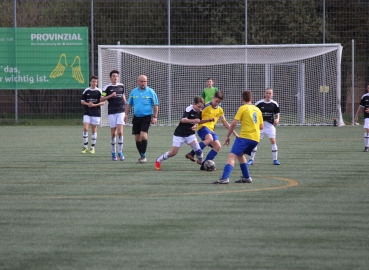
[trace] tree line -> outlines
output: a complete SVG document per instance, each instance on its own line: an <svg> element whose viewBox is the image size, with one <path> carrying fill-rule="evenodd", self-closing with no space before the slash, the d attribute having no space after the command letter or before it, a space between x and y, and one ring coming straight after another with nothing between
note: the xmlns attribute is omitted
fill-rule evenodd
<svg viewBox="0 0 369 270"><path fill-rule="evenodd" d="M356 73L360 76L359 81L363 83L369 80L369 36L368 32L369 22L369 6L366 0L249 0L194 0L170 1L170 40L168 40L168 0L162 0L119 0L17 0L16 27L62 27L85 26L93 30L94 54L95 71L97 68L97 45L104 44L116 44L119 40L121 44L132 45L198 45L218 45L301 44L324 43L340 43L344 46L342 62L342 82L343 96L349 87L351 72L351 40L355 38L355 59L358 64ZM0 5L0 27L14 27L14 0L1 0ZM91 14L91 5L94 6ZM323 41L323 32L325 37Z"/></svg>

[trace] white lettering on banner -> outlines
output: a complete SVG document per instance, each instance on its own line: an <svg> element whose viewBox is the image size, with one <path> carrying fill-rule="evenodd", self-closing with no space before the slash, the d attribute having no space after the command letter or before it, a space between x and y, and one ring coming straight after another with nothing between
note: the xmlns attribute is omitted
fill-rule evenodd
<svg viewBox="0 0 369 270"><path fill-rule="evenodd" d="M15 75L17 76L11 75L7 77L0 77L0 82L13 83L27 83L32 84L36 82L43 83L41 82L45 83L49 81L46 75L36 75L35 77L27 75L22 76L20 75Z"/></svg>
<svg viewBox="0 0 369 270"><path fill-rule="evenodd" d="M39 41L58 40L83 40L80 35L80 33L54 33L50 34L44 33L46 34L31 34L30 39L31 37L31 41L35 40Z"/></svg>

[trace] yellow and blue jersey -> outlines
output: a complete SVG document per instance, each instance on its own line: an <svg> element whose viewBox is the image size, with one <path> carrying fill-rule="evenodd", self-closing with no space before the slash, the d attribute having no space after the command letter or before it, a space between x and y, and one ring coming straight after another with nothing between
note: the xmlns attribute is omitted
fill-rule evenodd
<svg viewBox="0 0 369 270"><path fill-rule="evenodd" d="M202 111L202 119L205 119L214 118L215 120L216 121L199 124L198 125L198 130L202 128L202 127L206 127L212 131L214 131L216 123L217 123L220 118L221 121L225 121L224 113L223 109L219 106L218 106L215 108L213 107L211 102L210 102L206 104Z"/></svg>
<svg viewBox="0 0 369 270"><path fill-rule="evenodd" d="M263 118L262 114L260 110L257 106L250 104L243 104L238 110L234 118L234 119L239 121L241 125L241 129L240 132L239 137L251 140L258 142L260 141L260 124L263 124Z"/></svg>

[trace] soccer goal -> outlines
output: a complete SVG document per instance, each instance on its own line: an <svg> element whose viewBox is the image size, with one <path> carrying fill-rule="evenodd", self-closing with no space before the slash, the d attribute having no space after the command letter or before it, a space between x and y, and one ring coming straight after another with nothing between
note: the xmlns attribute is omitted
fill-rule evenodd
<svg viewBox="0 0 369 270"><path fill-rule="evenodd" d="M110 83L109 74L111 70L116 69L120 71L120 81L125 85L127 98L132 89L137 86L137 79L140 74L145 74L148 78L148 85L156 91L160 102L158 125L177 125L181 119L184 109L193 102L194 96L201 94L206 84L207 78L213 78L214 86L225 93L225 98L221 105L224 109L226 118L231 121L241 103L241 94L243 90L252 90L254 101L262 99L266 88L271 86L274 90L274 99L279 103L281 112L280 125L332 125L335 117L339 126L344 125L342 118L340 102L341 98L340 71L342 47L340 44L308 44L304 45L254 45L232 46L146 46L102 45L98 46L99 78L99 88ZM107 105L103 105L102 126L108 126Z"/></svg>

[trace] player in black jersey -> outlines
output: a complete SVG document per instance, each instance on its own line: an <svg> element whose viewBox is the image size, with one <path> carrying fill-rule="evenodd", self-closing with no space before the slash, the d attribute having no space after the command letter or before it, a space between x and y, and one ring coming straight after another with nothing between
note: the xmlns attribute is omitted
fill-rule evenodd
<svg viewBox="0 0 369 270"><path fill-rule="evenodd" d="M125 106L126 100L125 93L125 89L123 84L118 82L119 80L119 71L113 69L110 73L110 77L111 83L107 85L103 88L102 97L103 101L107 100L109 102L108 107L108 114L109 122L111 130L111 140L112 158L113 162L117 160L116 149L116 136L118 136L118 155L120 160L123 161L124 160L124 156L122 151L123 147L123 130L125 111Z"/></svg>
<svg viewBox="0 0 369 270"><path fill-rule="evenodd" d="M367 93L362 96L359 106L356 113L354 122L357 123L358 119L358 116L361 111L364 111L364 127L365 131L364 136L364 152L368 152L369 148L369 82L366 86Z"/></svg>
<svg viewBox="0 0 369 270"><path fill-rule="evenodd" d="M91 132L92 130L90 153L93 154L95 153L95 146L97 138L97 127L100 123L101 115L101 106L105 103L101 101L101 97L102 93L101 89L97 88L98 77L94 75L90 77L90 86L83 91L81 99L81 103L84 107L83 126L83 149L81 153L86 154L88 151L88 134L89 124L91 124Z"/></svg>
<svg viewBox="0 0 369 270"><path fill-rule="evenodd" d="M273 159L273 165L280 165L280 163L277 158L278 158L278 150L276 142L276 130L275 126L279 125L280 117L280 109L278 103L272 99L273 95L273 88L267 88L264 95L264 99L258 101L254 104L261 110L263 116L264 124L264 129L261 130L260 139L263 139L264 135L268 136L270 140ZM246 163L253 166L255 157L257 151L257 147L255 147L252 152L249 161Z"/></svg>
<svg viewBox="0 0 369 270"><path fill-rule="evenodd" d="M178 152L179 148L185 143L191 146L197 157L199 162L202 163L203 154L201 149L198 143L195 133L196 128L196 124L214 121L214 118L206 119L201 119L201 111L204 106L204 99L198 95L194 99L193 104L187 107L179 124L174 132L172 148L170 151L166 152L155 160L155 169L160 171L161 167L161 162L171 157L175 156Z"/></svg>

